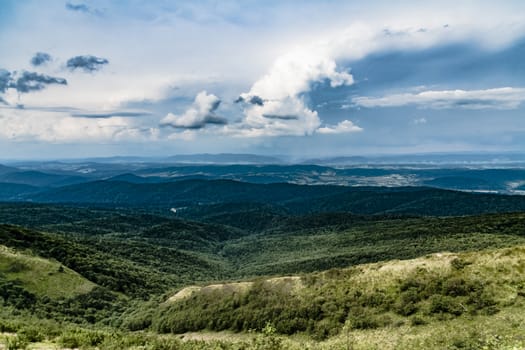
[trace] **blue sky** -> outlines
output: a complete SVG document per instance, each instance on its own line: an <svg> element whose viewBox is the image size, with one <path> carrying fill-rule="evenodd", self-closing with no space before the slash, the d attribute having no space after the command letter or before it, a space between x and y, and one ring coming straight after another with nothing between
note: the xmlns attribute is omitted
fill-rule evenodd
<svg viewBox="0 0 525 350"><path fill-rule="evenodd" d="M233 152L288 155L297 157L440 152L521 152L525 146L525 3L518 1L395 1L294 1L72 1L0 0L0 158L52 158L125 155L163 156L172 154Z"/></svg>

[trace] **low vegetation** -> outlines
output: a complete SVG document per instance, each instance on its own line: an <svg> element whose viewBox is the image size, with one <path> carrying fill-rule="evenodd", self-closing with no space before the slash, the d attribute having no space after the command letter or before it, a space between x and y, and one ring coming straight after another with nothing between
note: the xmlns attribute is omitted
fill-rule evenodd
<svg viewBox="0 0 525 350"><path fill-rule="evenodd" d="M238 284L216 285L193 290L182 297L168 299L153 317L152 328L160 332L182 333L205 330L223 331L228 330L240 332L263 328L266 323L271 323L279 334L306 333L319 341L338 334L345 327L352 330L362 330L398 327L407 324L414 326L462 318L467 319L482 315L495 315L505 308L523 305L525 293L525 262L522 258L525 253L525 247L520 246L501 250L460 254L440 253L413 260L395 261L358 266L346 269L333 269L321 273L307 274L299 278L259 279L240 288Z"/></svg>
<svg viewBox="0 0 525 350"><path fill-rule="evenodd" d="M368 216L348 213L321 213L296 216L271 206L250 206L217 204L213 215L204 207L189 220L148 210L96 208L19 203L0 205L0 344L9 349L28 348L169 349L509 349L524 347L521 336L525 323L525 213L507 213L449 217L424 217L412 215L385 214Z"/></svg>
<svg viewBox="0 0 525 350"><path fill-rule="evenodd" d="M236 284L213 285L190 289L178 297L136 305L126 313L119 329L114 326L101 324L81 325L68 321L44 320L28 310L18 310L8 306L1 310L0 332L4 332L5 348L23 348L30 343L33 349L53 344L63 348L136 349L414 349L521 349L525 344L521 334L525 323L525 245L510 248L458 254L438 253L411 260L383 262L290 277L262 279ZM131 331L128 327L145 315L149 315L149 322L142 323L144 329ZM173 334L157 335L168 331Z"/></svg>

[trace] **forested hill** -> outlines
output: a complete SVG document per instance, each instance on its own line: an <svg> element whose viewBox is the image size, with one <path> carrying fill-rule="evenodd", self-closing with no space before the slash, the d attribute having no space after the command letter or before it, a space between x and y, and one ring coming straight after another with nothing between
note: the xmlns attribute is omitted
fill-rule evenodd
<svg viewBox="0 0 525 350"><path fill-rule="evenodd" d="M183 181L158 183L134 183L122 181L98 181L49 189L36 193L27 193L21 196L27 201L50 203L58 203L93 204L111 206L162 208L167 211L171 208L183 209L190 212L211 205L234 203L254 203L267 205L279 211L295 214L344 211L359 214L377 214L394 213L443 216L450 215L469 215L493 212L509 212L525 210L525 197L493 194L460 192L423 187L355 187L322 185L312 186L283 183L269 184L257 184L226 180L187 180Z"/></svg>

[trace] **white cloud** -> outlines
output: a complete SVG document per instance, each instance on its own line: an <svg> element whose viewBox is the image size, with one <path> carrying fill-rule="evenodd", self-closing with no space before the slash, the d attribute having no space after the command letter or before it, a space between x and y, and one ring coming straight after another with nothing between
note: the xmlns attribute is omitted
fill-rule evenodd
<svg viewBox="0 0 525 350"><path fill-rule="evenodd" d="M215 112L220 105L221 101L218 97L212 94L208 94L205 90L196 95L194 102L188 110L181 115L176 115L169 113L161 120L161 125L184 129L199 129L203 128L209 124L222 125L227 124L227 120L216 115Z"/></svg>
<svg viewBox="0 0 525 350"><path fill-rule="evenodd" d="M352 75L344 71L338 71L336 62L324 52L320 51L314 51L310 48L307 48L291 52L280 57L274 62L269 72L260 79L254 83L249 92L244 95L253 96L259 96L264 99L273 100L279 100L284 98L297 96L303 92L309 91L311 83L325 80L329 80L332 87L344 85L350 85L354 82Z"/></svg>
<svg viewBox="0 0 525 350"><path fill-rule="evenodd" d="M176 132L171 134L167 136L167 139L171 141L179 140L186 141L192 141L196 138L197 134L194 130L185 130L182 132Z"/></svg>
<svg viewBox="0 0 525 350"><path fill-rule="evenodd" d="M337 134L344 133L359 132L363 130L362 128L357 126L350 121L348 120L343 120L336 125L334 126L327 126L317 129L317 132L323 134Z"/></svg>
<svg viewBox="0 0 525 350"><path fill-rule="evenodd" d="M294 2L280 2L269 6L249 2L245 4L198 6L187 16L183 16L179 5L172 5L178 9L172 12L154 2L146 2L130 6L113 3L104 4L106 18L73 15L64 8L64 2L51 2L45 7L33 0L17 6L17 13L11 16L16 25L2 27L4 38L0 44L2 67L12 71L23 69L21 62L29 63L29 54L35 51L35 33L38 33L38 47L50 51L57 60L40 69L46 74L62 76L68 80L68 86L51 86L45 90L21 96L6 94L1 97L13 105L21 103L29 107L66 107L105 111L124 107L131 101L136 108L143 101L154 102L180 95L189 96L218 82L231 94L245 91L244 96L256 95L266 100L263 106L245 105L244 117L240 123L227 125L215 130L229 135L254 136L308 135L344 129L345 121L335 126L325 126L315 108L308 106L304 97L309 93L313 83L328 80L332 87L353 84L352 74L340 63L362 58L371 53L393 50L422 49L445 43L470 42L489 48L500 48L525 33L524 4L517 2L502 4L488 1L460 4L456 1L391 4L387 1L364 5L356 2L331 3L315 2L298 5ZM30 135L38 139L67 139L62 130L72 130L69 139L78 138L84 140L91 134L94 141L136 132L137 124L109 117L107 121L70 119L66 116L54 117L42 112L31 122L12 120L7 128L2 120L0 135ZM110 64L97 75L80 75L62 70L65 60L79 54L93 54L109 58ZM199 106L193 106L183 115L168 114L163 121L176 127L189 128L209 123ZM522 100L521 96L506 100L501 97L494 102L497 107L491 107L488 98L460 108L515 108ZM449 108L437 98L429 98L431 108ZM373 103L374 99L362 98L361 103ZM214 86L222 98L226 98L225 93ZM421 96L403 99L424 100ZM422 106L424 102L404 102ZM25 125L18 130L17 122ZM159 123L150 118L151 125ZM77 123L77 127L67 125Z"/></svg>
<svg viewBox="0 0 525 350"><path fill-rule="evenodd" d="M470 109L514 109L519 107L525 100L525 88L502 87L498 88L482 90L433 90L416 93L393 94L380 97L357 97L352 99L353 103L358 106L371 108L378 107L397 107L409 105L415 105L423 108L440 109L449 109L453 108Z"/></svg>
<svg viewBox="0 0 525 350"><path fill-rule="evenodd" d="M244 127L242 134L253 136L306 135L311 135L319 128L322 123L316 111L309 108L306 104L302 95L309 92L313 83L328 81L331 87L336 87L353 84L353 76L348 72L337 68L335 60L326 52L320 48L313 50L309 47L291 52L280 57L275 61L268 73L254 83L249 92L240 95L245 100L249 100L253 97L260 97L265 102L261 105L255 104L245 106L243 123Z"/></svg>
<svg viewBox="0 0 525 350"><path fill-rule="evenodd" d="M311 135L319 127L321 122L316 111L313 111L306 107L300 98L294 96L276 100L266 101L263 106L253 105L246 108L244 112L245 116L240 125L234 126L242 136L272 136L293 135L298 136Z"/></svg>
<svg viewBox="0 0 525 350"><path fill-rule="evenodd" d="M310 135L319 129L323 123L316 110L307 105L304 98L311 90L313 84L328 81L333 88L354 83L353 75L343 66L338 66L338 62L346 62L359 59L373 53L388 50L405 50L422 49L445 43L463 40L472 35L471 29L484 25L470 23L457 30L444 26L442 19L425 22L418 19L409 21L403 20L401 24L394 22L388 25L372 22L368 24L357 23L343 30L335 31L316 41L304 45L278 57L271 66L268 72L253 84L248 92L240 95L247 102L253 97L259 97L266 102L261 106L256 104L245 104L243 125L244 129L243 134L261 136L294 135ZM364 107L369 103L382 103L378 99L356 98L353 103ZM268 120L267 115L278 116L293 116L296 118L285 118ZM330 133L337 129L325 126L320 133ZM424 93L401 95L401 99L414 96L424 96ZM492 24L475 34L485 33ZM492 37L487 35L486 41L490 42ZM435 105L439 104L437 96L434 100ZM426 28L421 31L423 23ZM476 108L473 103L470 108Z"/></svg>
<svg viewBox="0 0 525 350"><path fill-rule="evenodd" d="M143 128L135 122L134 118L113 117L109 118L85 118L71 117L67 113L57 112L46 112L42 111L36 114L32 110L16 109L1 109L0 114L0 139L4 139L16 141L27 141L34 140L55 143L80 142L98 142L121 141L127 140L136 141L151 139L155 139L159 132L154 128Z"/></svg>

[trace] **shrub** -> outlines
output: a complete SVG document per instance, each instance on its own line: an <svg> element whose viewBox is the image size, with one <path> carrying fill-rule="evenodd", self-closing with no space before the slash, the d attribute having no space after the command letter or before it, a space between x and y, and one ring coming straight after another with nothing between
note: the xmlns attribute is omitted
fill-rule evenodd
<svg viewBox="0 0 525 350"><path fill-rule="evenodd" d="M410 321L410 323L413 327L414 326L424 325L428 323L425 319L420 316L415 315L417 316L412 317Z"/></svg>
<svg viewBox="0 0 525 350"><path fill-rule="evenodd" d="M430 299L430 307L429 312L432 314L438 314L447 313L452 315L457 316L461 315L465 310L459 302L453 298L449 296L437 295L433 295Z"/></svg>
<svg viewBox="0 0 525 350"><path fill-rule="evenodd" d="M19 330L17 334L21 337L20 338L28 342L40 342L44 340L45 338L44 334L42 334L38 328L34 327L24 327Z"/></svg>
<svg viewBox="0 0 525 350"><path fill-rule="evenodd" d="M252 346L254 350L279 350L283 349L282 340L276 336L276 328L268 321L265 326L262 330L262 334L261 334L253 339Z"/></svg>
<svg viewBox="0 0 525 350"><path fill-rule="evenodd" d="M464 260L465 259L458 258L454 258L450 263L453 268L457 270L461 270L465 267L471 264L471 263Z"/></svg>
<svg viewBox="0 0 525 350"><path fill-rule="evenodd" d="M413 314L417 312L418 308L417 303L421 300L421 296L416 289L410 288L403 292L402 292L398 301L394 307L394 311L399 314L403 316L408 316Z"/></svg>
<svg viewBox="0 0 525 350"><path fill-rule="evenodd" d="M16 333L20 327L19 326L19 325L12 321L6 320L1 320L0 318L0 333Z"/></svg>
<svg viewBox="0 0 525 350"><path fill-rule="evenodd" d="M353 329L373 329L386 326L391 324L392 320L390 316L386 315L378 315L367 309L363 308L355 308L351 310L348 318L349 326Z"/></svg>
<svg viewBox="0 0 525 350"><path fill-rule="evenodd" d="M482 285L478 282L470 281L466 281L465 279L456 277L452 277L445 280L442 287L443 291L443 294L451 296L465 296L471 293L483 289Z"/></svg>
<svg viewBox="0 0 525 350"><path fill-rule="evenodd" d="M104 342L105 338L105 334L101 332L97 331L83 330L78 329L67 331L60 336L58 341L60 345L67 348L71 348L88 347L96 346Z"/></svg>
<svg viewBox="0 0 525 350"><path fill-rule="evenodd" d="M331 336L335 335L339 332L342 327L340 323L328 318L327 318L315 323L312 332L312 337L316 340L321 341L326 339Z"/></svg>

